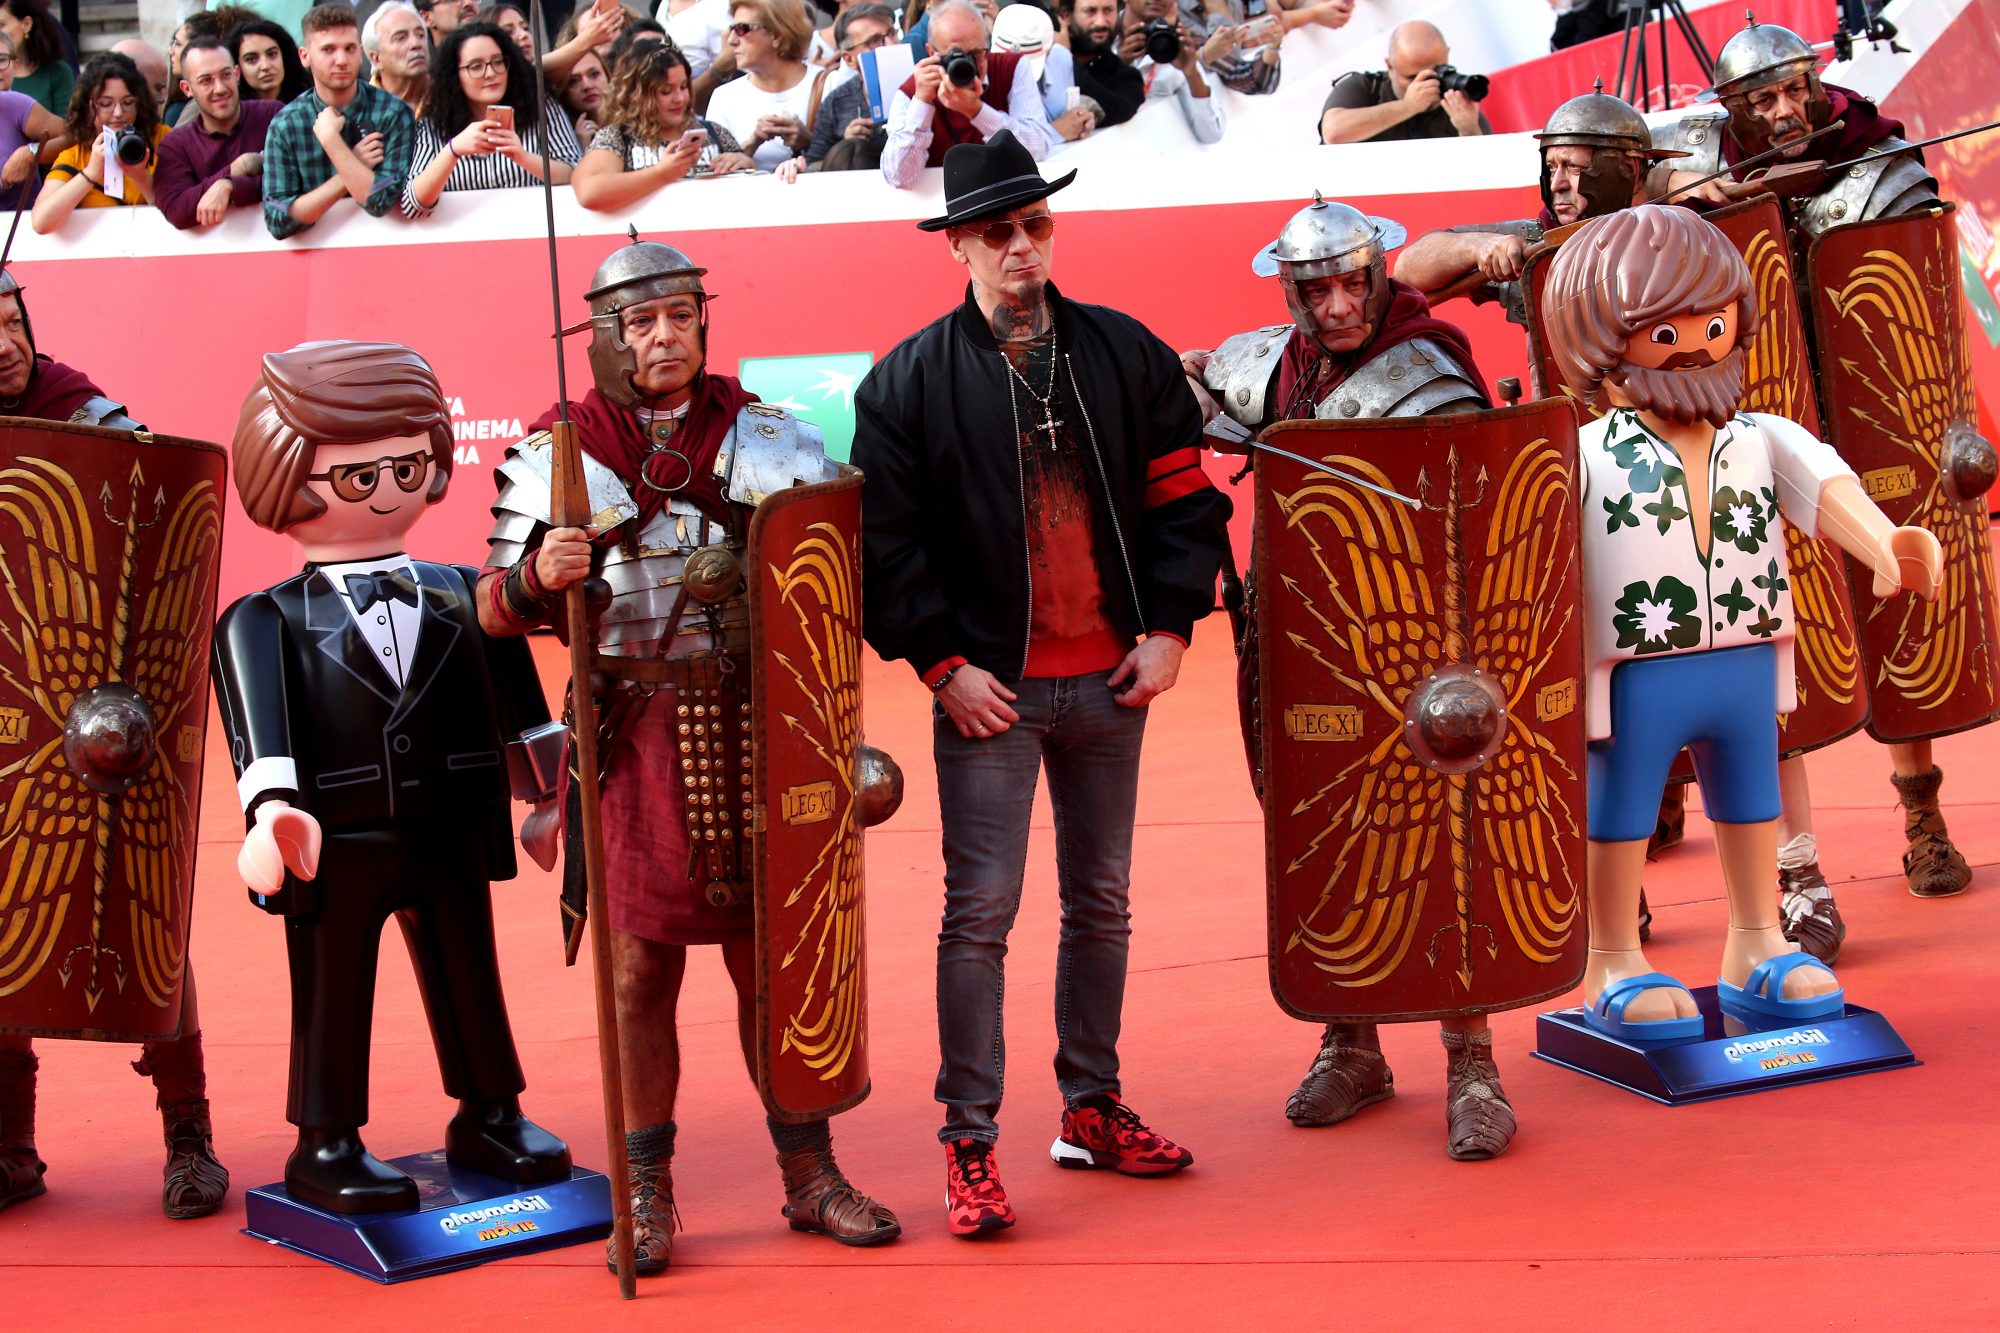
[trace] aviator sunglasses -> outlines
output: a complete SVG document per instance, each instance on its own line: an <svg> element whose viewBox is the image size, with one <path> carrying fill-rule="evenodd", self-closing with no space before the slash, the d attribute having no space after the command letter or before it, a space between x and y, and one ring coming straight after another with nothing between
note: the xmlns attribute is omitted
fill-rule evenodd
<svg viewBox="0 0 2000 1333"><path fill-rule="evenodd" d="M981 224L966 225L955 229L966 234L976 236L990 249L1001 250L1011 245L1017 231L1024 231L1033 243L1046 242L1053 235L1055 220L1050 214L1040 214L1017 220L1004 220Z"/></svg>

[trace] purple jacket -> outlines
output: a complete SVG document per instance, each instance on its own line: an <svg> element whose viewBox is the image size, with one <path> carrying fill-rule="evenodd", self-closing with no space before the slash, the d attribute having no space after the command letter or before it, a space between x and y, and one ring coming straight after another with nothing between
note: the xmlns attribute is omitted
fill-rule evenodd
<svg viewBox="0 0 2000 1333"><path fill-rule="evenodd" d="M269 125L283 107L281 102L266 100L243 101L237 126L227 135L217 136L207 130L199 117L173 130L160 144L155 179L156 204L173 225L183 230L196 226L196 211L202 195L218 180L229 179L232 186L232 207L258 204L262 196L262 175L229 175L230 165L244 153L262 153Z"/></svg>

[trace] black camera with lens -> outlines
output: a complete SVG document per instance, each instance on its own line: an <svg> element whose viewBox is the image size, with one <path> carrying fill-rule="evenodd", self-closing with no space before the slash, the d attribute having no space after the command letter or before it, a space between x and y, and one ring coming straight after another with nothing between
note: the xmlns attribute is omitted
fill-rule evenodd
<svg viewBox="0 0 2000 1333"><path fill-rule="evenodd" d="M1490 81L1486 75L1464 73L1450 65L1442 65L1434 68L1443 92L1458 92L1475 102L1482 101L1489 95Z"/></svg>
<svg viewBox="0 0 2000 1333"><path fill-rule="evenodd" d="M114 141L115 156L124 166L137 166L147 161L151 154L151 147L145 136L130 126L117 130Z"/></svg>
<svg viewBox="0 0 2000 1333"><path fill-rule="evenodd" d="M946 77L953 85L962 88L969 87L979 78L979 68L976 56L954 46L940 57L940 63Z"/></svg>
<svg viewBox="0 0 2000 1333"><path fill-rule="evenodd" d="M1157 65L1169 65L1178 59L1181 53L1181 42L1175 23L1162 19L1151 19L1143 25L1144 48L1147 55Z"/></svg>

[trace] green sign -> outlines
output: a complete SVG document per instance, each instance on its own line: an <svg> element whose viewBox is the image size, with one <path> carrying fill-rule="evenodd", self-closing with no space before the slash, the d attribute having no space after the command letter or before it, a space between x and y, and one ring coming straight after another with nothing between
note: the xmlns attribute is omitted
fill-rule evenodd
<svg viewBox="0 0 2000 1333"><path fill-rule="evenodd" d="M739 375L744 385L767 403L786 408L822 431L828 456L840 462L848 461L854 432L854 391L873 364L872 353L865 351L781 357L745 357L739 362Z"/></svg>

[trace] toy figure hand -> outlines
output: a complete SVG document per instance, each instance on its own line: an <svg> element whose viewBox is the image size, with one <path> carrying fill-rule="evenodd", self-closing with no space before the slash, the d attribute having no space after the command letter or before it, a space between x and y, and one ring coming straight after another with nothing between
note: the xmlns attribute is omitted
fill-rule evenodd
<svg viewBox="0 0 2000 1333"><path fill-rule="evenodd" d="M237 862L239 873L248 887L267 896L282 890L287 871L300 880L311 880L316 875L322 840L320 825L310 813L290 807L285 801L269 800L257 807L254 825L245 837Z"/></svg>
<svg viewBox="0 0 2000 1333"><path fill-rule="evenodd" d="M1929 600L1936 597L1941 574L1942 556L1940 543L1934 534L1921 527L1897 527L1885 535L1873 561L1874 573L1873 592L1879 599L1905 589Z"/></svg>
<svg viewBox="0 0 2000 1333"><path fill-rule="evenodd" d="M558 800L552 798L536 803L520 829L520 841L524 851L544 872L555 869L561 842L562 815Z"/></svg>
<svg viewBox="0 0 2000 1333"><path fill-rule="evenodd" d="M1165 635L1152 635L1132 649L1107 681L1117 703L1127 707L1142 707L1175 685L1185 647L1178 639Z"/></svg>

